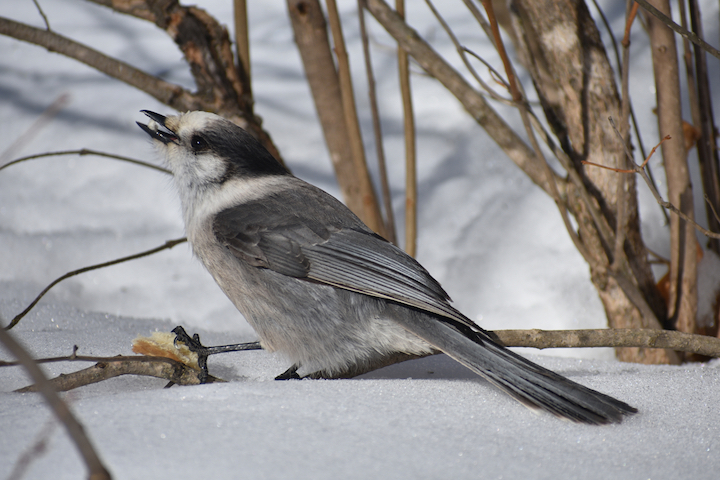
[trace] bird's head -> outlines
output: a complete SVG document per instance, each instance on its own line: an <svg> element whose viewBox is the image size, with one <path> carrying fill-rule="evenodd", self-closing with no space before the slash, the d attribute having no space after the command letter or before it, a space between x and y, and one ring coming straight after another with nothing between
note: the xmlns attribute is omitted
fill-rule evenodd
<svg viewBox="0 0 720 480"><path fill-rule="evenodd" d="M213 185L221 185L234 178L285 175L289 173L253 136L232 122L212 113L193 111L175 116L166 116L143 109L144 114L151 119L147 124L137 123L153 140L174 175L179 182L203 188Z"/></svg>

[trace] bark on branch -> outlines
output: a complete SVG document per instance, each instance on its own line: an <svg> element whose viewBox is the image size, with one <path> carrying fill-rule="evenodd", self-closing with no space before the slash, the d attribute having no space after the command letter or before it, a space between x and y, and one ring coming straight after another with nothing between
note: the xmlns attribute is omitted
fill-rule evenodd
<svg viewBox="0 0 720 480"><path fill-rule="evenodd" d="M182 51L196 83L197 92L193 93L177 85L167 82L82 44L54 32L37 28L0 17L0 34L35 44L82 62L93 68L143 91L177 111L200 110L217 113L233 121L250 132L277 158L281 160L279 152L267 133L261 128L261 120L253 114L253 102L249 89L249 80L243 66L236 65L231 43L227 30L205 11L196 7L184 7L175 0L88 0L112 9L153 23L166 31Z"/></svg>
<svg viewBox="0 0 720 480"><path fill-rule="evenodd" d="M164 379L177 385L200 385L200 371L192 368L180 362L168 358L132 356L127 357L107 358L90 367L51 379L49 382L56 391L67 391L123 375L130 375L149 376ZM30 385L15 391L21 393L38 391L37 385ZM225 381L209 375L208 383L224 382ZM69 360L84 360L81 356Z"/></svg>
<svg viewBox="0 0 720 480"><path fill-rule="evenodd" d="M675 331L651 329L624 329L568 330L548 331L536 329L530 330L501 330L492 332L499 338L504 345L512 347L528 347L540 349L551 348L635 347L659 349L667 349L697 354L712 357L720 357L720 338L686 333Z"/></svg>
<svg viewBox="0 0 720 480"><path fill-rule="evenodd" d="M180 111L202 109L202 105L197 100L193 94L179 86L162 80L146 73L126 63L108 56L83 44L77 42L51 31L44 30L20 23L0 16L0 34L40 46L45 48L49 51L61 54L81 62L97 70L143 91L154 97L159 101Z"/></svg>

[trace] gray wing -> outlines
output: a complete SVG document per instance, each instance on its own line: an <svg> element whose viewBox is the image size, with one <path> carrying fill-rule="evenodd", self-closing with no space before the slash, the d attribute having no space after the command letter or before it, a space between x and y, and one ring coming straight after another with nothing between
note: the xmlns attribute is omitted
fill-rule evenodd
<svg viewBox="0 0 720 480"><path fill-rule="evenodd" d="M404 252L371 231L343 205L332 197L313 187L310 196L303 189L279 194L224 210L215 217L212 227L216 236L237 258L259 268L267 268L282 274L390 300L456 320L474 329L479 328L449 304L450 298L437 281L418 263Z"/></svg>

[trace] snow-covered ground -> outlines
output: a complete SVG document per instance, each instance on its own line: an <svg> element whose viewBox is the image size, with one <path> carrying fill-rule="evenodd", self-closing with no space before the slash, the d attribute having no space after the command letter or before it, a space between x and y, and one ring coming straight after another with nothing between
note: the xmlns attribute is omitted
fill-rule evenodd
<svg viewBox="0 0 720 480"><path fill-rule="evenodd" d="M609 350L556 351L532 359L575 380L638 406L640 414L615 427L586 427L532 414L443 355L396 365L354 380L282 382L271 381L289 365L264 351L232 354L210 360L212 372L231 383L163 390L163 381L141 378L119 378L65 395L116 478L616 478L716 478L720 467L720 362L666 368L617 363ZM434 80L415 74L412 79L419 136L419 259L442 284L462 311L486 328L598 328L606 325L602 307L589 280L587 268L570 242L551 200L529 182ZM110 160L73 156L31 161L0 172L0 316L5 324L26 306L48 282L70 270L148 249L183 235L178 203L164 174ZM190 254L186 244L152 257L75 277L55 287L13 332L37 357L70 354L74 344L86 355L129 354L133 337L182 324L209 345L252 340L255 334ZM164 105L79 63L0 36L0 128L3 150L25 135L0 163L31 153L89 148L156 162L147 138L136 126L142 109L171 113ZM337 195L337 189L282 2L250 2L255 108L295 174ZM174 44L153 26L79 0L40 1L54 30L191 89L193 82ZM0 478L7 478L17 460L54 421L38 395L9 393L28 382L20 368L0 369ZM403 208L402 123L392 44L370 20L389 167L397 215ZM25 478L79 478L85 469L61 427L53 427L46 450L35 455ZM647 145L656 142L651 66L644 36L639 30L633 39L633 96ZM443 13L470 47L496 62L486 41L460 2L445 2ZM648 192L641 186L643 227L651 249L667 254L667 232ZM436 48L451 57L454 49L423 4L410 11L410 24L431 37ZM20 0L0 5L0 15L43 26L31 0ZM344 26L355 65L356 91L365 92L356 24L348 16ZM718 4L708 1L703 4L706 38L718 39ZM61 95L68 95L67 105L46 124L32 126L41 113ZM228 0L197 1L223 22L232 18ZM622 5L605 1L613 29L622 30ZM370 126L367 102L361 94L357 101L364 128ZM55 364L45 367L52 376L80 367L76 364ZM717 61L710 60L712 72L717 79Z"/></svg>

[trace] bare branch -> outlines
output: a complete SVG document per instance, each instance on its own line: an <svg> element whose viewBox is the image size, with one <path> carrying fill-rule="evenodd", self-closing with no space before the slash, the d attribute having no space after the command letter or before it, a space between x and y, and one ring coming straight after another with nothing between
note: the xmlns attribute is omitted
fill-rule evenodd
<svg viewBox="0 0 720 480"><path fill-rule="evenodd" d="M38 12L41 16L45 24L48 31L52 30L51 29L49 22L43 10L39 4L37 0L33 0L33 2L38 11Z"/></svg>
<svg viewBox="0 0 720 480"><path fill-rule="evenodd" d="M245 80L244 89L248 95L252 95L251 84L251 74L250 51L249 33L247 4L247 0L234 0L234 14L235 38L238 68L243 70L239 76Z"/></svg>
<svg viewBox="0 0 720 480"><path fill-rule="evenodd" d="M713 357L720 357L720 339L715 337L666 330L652 329L613 329L548 331L534 329L530 330L501 330L491 332L499 338L504 345L514 347L528 347L541 349L550 348L585 348L608 347L628 347L659 348L698 354Z"/></svg>
<svg viewBox="0 0 720 480"><path fill-rule="evenodd" d="M0 34L5 35L43 47L52 52L56 52L79 61L99 71L139 89L147 93L162 102L180 111L203 109L201 104L192 94L181 87L162 80L146 73L126 63L110 57L98 51L48 30L43 30L2 17L0 17Z"/></svg>
<svg viewBox="0 0 720 480"><path fill-rule="evenodd" d="M610 164L614 167L624 167L623 142L618 140L605 121L609 115L620 116L621 107L613 73L594 20L583 2L517 0L508 14L511 18L510 27L516 32L510 36L517 40L516 51L530 72L546 117L565 154L553 149L570 179L563 193L563 201L575 218L577 232L568 230L575 244L581 244L583 254L590 267L591 278L602 300L610 327L661 328L665 309L655 283L640 235L635 193L635 178L626 179L595 169L582 169L581 160L587 160ZM662 364L668 361L664 352L627 351L621 349L616 353L623 359L648 361L650 355ZM553 41L560 32L564 42ZM628 181L626 187L617 184Z"/></svg>
<svg viewBox="0 0 720 480"><path fill-rule="evenodd" d="M2 170L13 165L24 162L29 160L43 158L53 156L78 155L80 156L93 155L122 161L153 169L168 174L173 174L169 170L147 162L127 157L84 148L79 150L57 151L31 155L19 158L0 166L0 170Z"/></svg>
<svg viewBox="0 0 720 480"><path fill-rule="evenodd" d="M478 55L468 49L461 44L450 27L434 6L431 0L426 0L426 3L453 43L466 68L478 83L488 94L491 98L506 104L514 105L513 101L509 101L498 94L481 78L467 58L467 54L471 55L486 66L499 82L510 91L510 86L492 66ZM495 46L496 44L495 38L491 38ZM493 35L491 30L490 35Z"/></svg>
<svg viewBox="0 0 720 480"><path fill-rule="evenodd" d="M716 130L713 112L713 102L711 94L707 61L704 50L695 45L694 50L694 60L695 72L692 76L692 60L687 56L689 76L687 83L691 84L693 79L697 82L697 89L692 85L688 85L693 113L693 124L699 129L701 134L696 145L702 181L702 186L706 196L706 200L713 210L720 207L720 165L716 140ZM688 0L692 29L702 36L702 27L701 14L697 0ZM720 231L720 223L708 208L707 212L708 229L712 231ZM716 253L720 255L720 242L714 239L708 242L708 247ZM696 92L695 102L692 101L692 94ZM684 5L681 5L681 11L684 11Z"/></svg>
<svg viewBox="0 0 720 480"><path fill-rule="evenodd" d="M67 374L63 374L48 381L56 391L66 391L124 375L150 376L163 379L178 385L198 385L202 383L200 377L201 371L190 367L178 361L163 357L133 356L103 357L88 357L78 356L73 358L67 357L63 359L50 359L54 361L99 361L96 365ZM38 391L37 385L31 385L14 391L21 393ZM226 381L210 375L205 383L225 382Z"/></svg>
<svg viewBox="0 0 720 480"><path fill-rule="evenodd" d="M525 128L536 156L542 165L551 196L555 202L567 231L576 248L590 266L596 263L577 234L570 220L567 208L561 197L555 181L556 176L547 162L537 141L530 118L528 105L519 85L513 68L504 46L494 12L492 0L482 0L488 19L496 48L503 62L511 95L520 113Z"/></svg>
<svg viewBox="0 0 720 480"><path fill-rule="evenodd" d="M386 236L385 227L374 190L367 166L364 147L356 107L351 72L340 19L335 0L326 0L328 18L333 40L333 49L336 58L342 105L355 171L354 181L359 185L362 202L361 219L373 230L382 236Z"/></svg>
<svg viewBox="0 0 720 480"><path fill-rule="evenodd" d="M680 217L671 215L670 222L671 261L670 272L670 291L667 304L668 317L675 328L688 333L694 332L696 327L697 303L697 257L695 231L692 223L683 221L687 218L694 219L694 206L692 186L684 141L679 71L675 36L666 23L653 16L648 16L648 25L656 90L658 130L663 135L669 135L676 140L665 144L662 150L663 162L666 172L668 201L677 207L684 214ZM670 10L669 0L651 0L659 9L669 14Z"/></svg>
<svg viewBox="0 0 720 480"><path fill-rule="evenodd" d="M387 174L386 160L383 145L383 140L381 124L376 91L376 85L373 70L368 35L365 21L364 0L358 0L358 16L364 57L366 74L368 85L368 94L372 117L376 151L383 203L385 212L385 227L386 239L397 246L396 232L391 191Z"/></svg>
<svg viewBox="0 0 720 480"><path fill-rule="evenodd" d="M295 42L298 48L328 150L343 199L348 207L370 225L372 221L364 216L364 193L356 179L358 175L354 159L345 116L339 77L332 55L325 18L318 0L287 0L287 7L293 30Z"/></svg>
<svg viewBox="0 0 720 480"><path fill-rule="evenodd" d="M163 250L171 248L179 244L187 241L186 237L178 239L167 241L164 245L139 253L107 262L86 267L66 273L49 284L33 301L26 309L15 317L7 327L4 327L5 330L10 330L26 315L53 286L66 279L79 274L113 265L148 256Z"/></svg>
<svg viewBox="0 0 720 480"><path fill-rule="evenodd" d="M89 480L108 480L112 477L103 464L86 434L83 427L73 414L67 405L58 395L56 391L51 385L38 365L33 360L29 353L6 331L0 327L0 342L19 360L38 386L37 390L42 394L47 404L61 423L65 426L68 433L77 448L89 471Z"/></svg>
<svg viewBox="0 0 720 480"><path fill-rule="evenodd" d="M717 49L708 44L694 33L688 31L677 24L670 18L645 0L634 0L639 4L647 11L684 38L686 38L720 60L720 50Z"/></svg>
<svg viewBox="0 0 720 480"><path fill-rule="evenodd" d="M544 168L527 145L487 103L483 97L418 35L416 31L409 27L398 14L394 11L382 0L368 0L368 9L375 18L408 54L412 56L423 69L443 84L461 103L470 114L509 157L518 166L538 185L548 194L550 190ZM564 179L556 177L555 181L564 184Z"/></svg>
<svg viewBox="0 0 720 480"><path fill-rule="evenodd" d="M720 239L720 233L711 232L700 225L692 218L687 215L671 203L664 200L657 190L654 184L648 176L645 170L650 159L658 147L667 140L672 139L668 134L653 148L648 156L641 165L631 164L635 167L632 170L620 169L599 164L587 161L581 163L604 169L626 174L637 173L643 178L658 204L676 214L694 226L694 228L710 238ZM620 134L611 118L610 122L619 136ZM717 217L711 203L707 202L715 215Z"/></svg>
<svg viewBox="0 0 720 480"><path fill-rule="evenodd" d="M398 74L403 108L405 160L406 173L405 186L405 250L410 256L415 256L417 251L417 166L416 143L416 132L410 81L410 70L408 53L398 44L397 52L398 58ZM404 18L405 12L405 0L396 0L396 6L399 17Z"/></svg>

